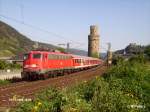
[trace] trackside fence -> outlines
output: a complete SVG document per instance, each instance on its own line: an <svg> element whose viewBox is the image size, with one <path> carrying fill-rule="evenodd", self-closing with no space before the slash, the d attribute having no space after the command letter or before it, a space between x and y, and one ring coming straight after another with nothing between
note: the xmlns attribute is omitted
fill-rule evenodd
<svg viewBox="0 0 150 112"><path fill-rule="evenodd" d="M6 70L0 70L0 79L4 80L5 79L10 79L14 77L16 77L20 78L21 76L21 71L23 70L19 69L8 69Z"/></svg>

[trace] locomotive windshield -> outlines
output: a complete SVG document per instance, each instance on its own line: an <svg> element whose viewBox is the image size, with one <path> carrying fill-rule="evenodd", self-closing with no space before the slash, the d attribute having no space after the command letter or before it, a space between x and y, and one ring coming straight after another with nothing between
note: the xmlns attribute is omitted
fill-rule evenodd
<svg viewBox="0 0 150 112"><path fill-rule="evenodd" d="M28 59L29 58L29 54L24 54L24 60Z"/></svg>
<svg viewBox="0 0 150 112"><path fill-rule="evenodd" d="M39 53L35 53L34 55L33 53L33 58L36 59L37 59L41 58L41 54Z"/></svg>

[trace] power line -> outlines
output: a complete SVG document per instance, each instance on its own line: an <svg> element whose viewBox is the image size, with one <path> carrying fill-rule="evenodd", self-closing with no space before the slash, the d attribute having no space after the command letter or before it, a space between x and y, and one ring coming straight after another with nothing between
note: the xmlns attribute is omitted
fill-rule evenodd
<svg viewBox="0 0 150 112"><path fill-rule="evenodd" d="M31 28L45 32L52 35L55 35L57 38L62 39L68 40L68 39L62 36L55 33L51 32L39 27L35 26L32 25L24 22L24 7L23 2L24 1L20 0L20 9L21 17L22 21L20 21L11 17L10 17L0 14L1 18L2 17L6 19L8 19L12 21L16 22L20 24L22 24ZM73 40L69 40L71 41L78 44L82 44ZM0 13L1 13L1 8L2 10L1 5L1 0L0 1Z"/></svg>
<svg viewBox="0 0 150 112"><path fill-rule="evenodd" d="M0 17L3 17L4 18L26 26L32 28L33 29L39 30L43 32L44 32L52 35L55 35L56 37L60 39L67 40L68 39L60 35L58 35L59 34L54 33L41 28L36 26L33 26L33 25L26 23L24 21L20 21L16 19L0 14ZM69 40L72 41L72 42L70 42L71 43L73 42L74 43L78 44L78 46L76 48L81 46L84 46L88 44L76 42L74 40ZM101 48L106 50L106 48L102 47ZM21 16L24 17L24 16ZM23 15L23 14L22 14Z"/></svg>
<svg viewBox="0 0 150 112"><path fill-rule="evenodd" d="M20 21L11 17L6 16L2 14L1 13L0 16L1 17L2 17L9 20L13 21L20 24L24 25L33 29L41 31L51 35L56 35L54 36L60 39L67 40L69 39L65 37L61 35L48 31L40 27L35 26L27 23L25 23L24 18L24 7L23 2L24 1L20 0L20 9L21 19L23 20ZM70 43L69 41L69 43L73 44L71 43L75 44L74 43L78 44L75 48L82 46L86 46L85 45L87 46L87 44L78 42L73 40L70 40L69 38ZM1 0L0 1L0 13L3 11L2 10L2 4L1 6L2 2ZM101 48L101 49L105 49L106 51L106 48L102 47Z"/></svg>
<svg viewBox="0 0 150 112"><path fill-rule="evenodd" d="M24 9L23 0L20 0L20 4L21 14L22 23L24 23Z"/></svg>
<svg viewBox="0 0 150 112"><path fill-rule="evenodd" d="M65 37L55 33L51 32L39 27L35 26L32 25L18 20L4 15L0 14L0 16L4 18L15 22L20 24L24 25L33 29L39 30L46 33L53 35L55 35L57 38L67 40L67 38L65 38ZM80 43L73 40L69 40L77 44L83 44L85 43Z"/></svg>

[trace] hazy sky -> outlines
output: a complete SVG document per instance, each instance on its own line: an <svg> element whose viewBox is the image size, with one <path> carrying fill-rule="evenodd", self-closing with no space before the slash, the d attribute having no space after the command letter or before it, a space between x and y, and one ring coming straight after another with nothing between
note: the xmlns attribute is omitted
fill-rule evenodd
<svg viewBox="0 0 150 112"><path fill-rule="evenodd" d="M11 25L23 34L27 36L33 40L44 42L57 45L57 44L70 42L72 48L77 48L87 50L88 37L89 31L89 25L98 25L99 29L100 39L100 46L104 52L107 47L107 42L111 42L113 51L114 50L123 48L130 43L136 43L144 45L146 44L150 44L150 0L0 0L0 15L6 16L22 22L22 23L26 23L39 28L43 29L42 31L38 29L33 28L20 23L10 19L0 16L0 20L1 20ZM44 30L49 31L47 32L43 31Z"/></svg>

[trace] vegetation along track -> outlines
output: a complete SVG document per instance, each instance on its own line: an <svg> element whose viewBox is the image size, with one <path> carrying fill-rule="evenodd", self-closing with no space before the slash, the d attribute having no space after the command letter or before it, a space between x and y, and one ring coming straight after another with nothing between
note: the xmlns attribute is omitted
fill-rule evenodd
<svg viewBox="0 0 150 112"><path fill-rule="evenodd" d="M41 80L30 82L24 82L26 81L16 83L14 84L9 85L0 87L0 107L13 107L15 106L20 102L25 100L29 100L34 98L35 93L36 93L42 89L43 89L50 86L56 87L60 89L63 88L67 87L82 81L86 81L91 79L94 78L94 77L104 73L106 69L106 66L99 66L95 68L94 68L79 72L68 75L52 78L45 80ZM18 101L19 100L21 101Z"/></svg>

